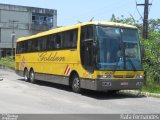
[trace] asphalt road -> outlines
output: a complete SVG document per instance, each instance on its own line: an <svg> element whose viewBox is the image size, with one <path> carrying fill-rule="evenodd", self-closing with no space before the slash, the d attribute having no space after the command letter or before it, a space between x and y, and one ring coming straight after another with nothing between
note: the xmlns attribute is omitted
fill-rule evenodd
<svg viewBox="0 0 160 120"><path fill-rule="evenodd" d="M159 98L155 98L142 96L138 96L126 94L118 93L120 94L114 94L96 92L90 91L86 91L81 94L77 94L72 92L69 87L61 85L54 84L46 82L39 81L37 84L33 84L23 81L23 79L15 74L13 70L8 70L0 69L0 78L3 77L3 80L0 80L0 113L5 113L30 114L42 114L40 113L47 114L58 114L56 113L65 114L115 114L130 113L134 114L147 113L160 113L160 100Z"/></svg>

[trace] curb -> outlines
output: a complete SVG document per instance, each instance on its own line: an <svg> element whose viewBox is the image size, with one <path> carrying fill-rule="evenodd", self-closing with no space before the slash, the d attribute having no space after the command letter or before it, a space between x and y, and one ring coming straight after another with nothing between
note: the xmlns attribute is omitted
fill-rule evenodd
<svg viewBox="0 0 160 120"><path fill-rule="evenodd" d="M133 90L122 90L119 92L126 93L137 95L143 95L149 97L153 97L160 98L160 94L156 93L142 92L143 91Z"/></svg>

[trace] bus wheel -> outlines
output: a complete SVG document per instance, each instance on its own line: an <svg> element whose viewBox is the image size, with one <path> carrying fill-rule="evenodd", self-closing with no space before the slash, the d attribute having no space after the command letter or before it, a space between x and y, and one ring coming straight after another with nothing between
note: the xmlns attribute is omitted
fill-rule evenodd
<svg viewBox="0 0 160 120"><path fill-rule="evenodd" d="M24 71L24 79L27 83L29 81L28 72L28 70L26 68Z"/></svg>
<svg viewBox="0 0 160 120"><path fill-rule="evenodd" d="M78 76L79 75L74 74L76 75L73 75L72 80L72 90L77 93L80 93L80 89L81 91L80 86L80 80Z"/></svg>
<svg viewBox="0 0 160 120"><path fill-rule="evenodd" d="M29 76L30 82L34 84L35 82L35 75L33 70L31 70Z"/></svg>

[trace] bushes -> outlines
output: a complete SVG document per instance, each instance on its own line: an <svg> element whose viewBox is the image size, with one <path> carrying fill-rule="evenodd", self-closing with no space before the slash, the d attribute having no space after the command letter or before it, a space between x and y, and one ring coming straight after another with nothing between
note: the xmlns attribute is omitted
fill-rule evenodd
<svg viewBox="0 0 160 120"><path fill-rule="evenodd" d="M7 67L12 68L14 69L15 67L15 63L13 59L11 58L13 57L8 57L10 56L3 58L0 59L0 65L3 65Z"/></svg>
<svg viewBox="0 0 160 120"><path fill-rule="evenodd" d="M150 36L148 40L142 40L142 44L144 45L145 50L145 54L143 62L144 70L145 70L147 77L146 75L147 81L147 85L150 85L155 83L160 85L160 32L154 32L150 33Z"/></svg>

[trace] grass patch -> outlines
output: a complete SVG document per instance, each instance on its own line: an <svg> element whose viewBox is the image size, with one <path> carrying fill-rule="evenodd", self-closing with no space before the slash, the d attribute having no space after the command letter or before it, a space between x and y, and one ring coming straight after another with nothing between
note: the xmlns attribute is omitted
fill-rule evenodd
<svg viewBox="0 0 160 120"><path fill-rule="evenodd" d="M160 95L160 85L159 85L155 83L150 83L152 84L149 84L143 87L142 91L152 93L159 93Z"/></svg>
<svg viewBox="0 0 160 120"><path fill-rule="evenodd" d="M10 56L2 58L0 60L0 65L1 65L14 69L15 67L15 63L14 59L11 58L13 57L8 57Z"/></svg>

